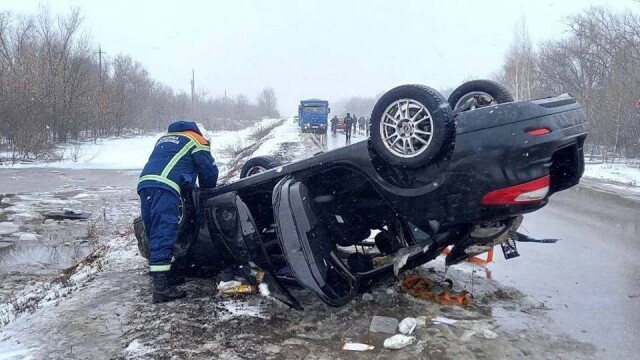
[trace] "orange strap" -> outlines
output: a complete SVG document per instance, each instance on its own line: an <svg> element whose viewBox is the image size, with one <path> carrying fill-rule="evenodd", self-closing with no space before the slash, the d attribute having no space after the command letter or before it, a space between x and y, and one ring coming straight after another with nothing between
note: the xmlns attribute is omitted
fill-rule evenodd
<svg viewBox="0 0 640 360"><path fill-rule="evenodd" d="M463 291L456 293L452 293L451 289L452 283L448 281L444 287L443 283L439 283L429 279L422 278L414 274L406 277L402 282L402 291L419 298L426 300L430 300L442 305L450 305L469 306L473 304L473 297L468 291Z"/></svg>

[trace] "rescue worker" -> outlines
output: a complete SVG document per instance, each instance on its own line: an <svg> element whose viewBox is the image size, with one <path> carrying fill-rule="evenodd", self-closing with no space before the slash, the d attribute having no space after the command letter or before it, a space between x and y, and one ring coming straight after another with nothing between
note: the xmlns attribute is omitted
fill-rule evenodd
<svg viewBox="0 0 640 360"><path fill-rule="evenodd" d="M195 184L197 175L200 188L212 188L216 186L218 175L218 169L210 152L210 146L195 123L190 121L177 121L169 125L168 132L157 141L148 161L142 171L137 190L141 200L141 213L149 241L149 271L153 284L153 303L166 302L185 297L186 293L177 289L176 285L184 283L184 278L178 276L172 266L174 245L178 237L179 208L181 191L189 191Z"/></svg>
<svg viewBox="0 0 640 360"><path fill-rule="evenodd" d="M353 133L354 131L357 135L357 119L358 119L356 115L355 114L352 116L353 124Z"/></svg>
<svg viewBox="0 0 640 360"><path fill-rule="evenodd" d="M345 128L346 141L350 143L352 129L353 127L353 123L354 123L353 119L350 115L350 113L347 113L347 115L344 120Z"/></svg>
<svg viewBox="0 0 640 360"><path fill-rule="evenodd" d="M337 130L337 127L338 119L336 115L334 115L334 117L330 119L331 126L331 130L333 134L335 134Z"/></svg>

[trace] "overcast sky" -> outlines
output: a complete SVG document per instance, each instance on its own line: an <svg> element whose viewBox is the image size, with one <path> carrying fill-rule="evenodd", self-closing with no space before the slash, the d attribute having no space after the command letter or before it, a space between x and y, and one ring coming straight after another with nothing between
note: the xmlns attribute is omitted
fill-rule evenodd
<svg viewBox="0 0 640 360"><path fill-rule="evenodd" d="M627 8L640 10L640 4L629 0L587 0L417 1L333 1L270 1L108 0L57 0L48 2L53 11L65 13L72 5L82 8L85 17L84 28L110 57L120 53L128 54L145 65L153 78L180 90L188 90L192 67L196 75L196 87L214 95L244 93L254 98L263 87L269 85L275 88L281 113L295 114L299 99L314 97L332 100L352 96L371 96L403 83L422 83L438 89L458 86L463 80L487 76L499 67L512 38L514 25L524 14L534 43L561 36L565 30L563 18L591 5L603 5L618 9ZM1 0L0 9L21 13L36 12L40 1L22 0Z"/></svg>

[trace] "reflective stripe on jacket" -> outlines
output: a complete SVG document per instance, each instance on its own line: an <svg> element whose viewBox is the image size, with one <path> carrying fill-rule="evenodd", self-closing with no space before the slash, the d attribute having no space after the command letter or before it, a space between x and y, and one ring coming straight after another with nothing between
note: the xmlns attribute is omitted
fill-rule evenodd
<svg viewBox="0 0 640 360"><path fill-rule="evenodd" d="M137 189L149 187L159 187L174 191L179 197L181 188L189 188L195 185L196 177L199 177L199 185L204 188L215 187L218 175L218 170L210 151L209 143L201 136L195 123L183 121L172 124L169 128L170 132L159 138L150 157L141 174Z"/></svg>

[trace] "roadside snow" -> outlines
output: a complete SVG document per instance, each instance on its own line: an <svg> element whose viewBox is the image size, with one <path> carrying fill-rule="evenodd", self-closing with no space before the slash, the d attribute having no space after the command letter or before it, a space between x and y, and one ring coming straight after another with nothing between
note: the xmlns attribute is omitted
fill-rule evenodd
<svg viewBox="0 0 640 360"><path fill-rule="evenodd" d="M618 164L592 164L586 163L584 177L593 178L605 181L626 185L639 191L640 191L640 167L617 163Z"/></svg>
<svg viewBox="0 0 640 360"><path fill-rule="evenodd" d="M148 347L141 343L136 339L130 343L124 351L128 356L134 357L138 357L146 355L154 351L154 350Z"/></svg>
<svg viewBox="0 0 640 360"><path fill-rule="evenodd" d="M95 143L87 142L77 146L70 145L63 147L66 160L51 162L35 162L12 164L0 164L0 168L28 168L37 167L83 169L121 169L125 170L140 169L145 165L156 142L163 132L140 136L100 139ZM221 158L221 150L236 143L244 143L255 128L263 124L275 121L274 119L265 119L247 128L237 131L225 131L213 132L207 131L200 123L199 126L205 138L210 141L212 153L216 161L225 160ZM71 161L70 156L71 152L76 155L77 161Z"/></svg>
<svg viewBox="0 0 640 360"><path fill-rule="evenodd" d="M273 129L267 140L262 143L258 149L254 152L252 156L272 156L278 152L283 143L300 143L303 141L303 137L307 137L307 135L301 133L298 125L290 120L286 120L284 124ZM307 154L310 156L313 154Z"/></svg>

